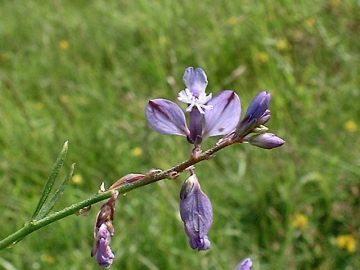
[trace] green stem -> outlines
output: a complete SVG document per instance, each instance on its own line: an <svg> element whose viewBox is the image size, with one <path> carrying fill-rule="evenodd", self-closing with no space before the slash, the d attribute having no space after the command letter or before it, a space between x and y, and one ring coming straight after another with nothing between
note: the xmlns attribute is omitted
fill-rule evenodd
<svg viewBox="0 0 360 270"><path fill-rule="evenodd" d="M17 243L18 242L31 233L49 224L73 214L77 213L82 209L103 200L110 198L113 193L113 189L93 195L93 196L85 200L67 207L57 212L50 214L43 218L26 223L22 228L0 241L0 250ZM174 173L180 173L187 169L187 168L200 162L211 158L213 154L234 143L231 141L223 141L223 142L206 151L201 153L196 157L192 157L185 161L167 170L156 173L149 173L144 177L136 181L129 183L124 182L117 189L121 195L136 188L156 182L163 179L171 178Z"/></svg>

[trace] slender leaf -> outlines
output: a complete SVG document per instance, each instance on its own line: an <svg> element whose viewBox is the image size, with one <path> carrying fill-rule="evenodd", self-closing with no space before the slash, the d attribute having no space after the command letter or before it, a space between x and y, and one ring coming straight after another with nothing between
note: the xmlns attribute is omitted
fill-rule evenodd
<svg viewBox="0 0 360 270"><path fill-rule="evenodd" d="M59 186L54 195L49 202L44 204L39 213L37 216L40 219L46 216L53 208L62 195L69 181L72 177L74 171L75 165L75 163L73 163L67 175Z"/></svg>
<svg viewBox="0 0 360 270"><path fill-rule="evenodd" d="M58 156L56 161L55 162L51 172L45 185L41 196L35 211L34 212L32 216L33 219L36 219L38 214L43 206L49 195L56 179L64 163L68 149L68 141L66 141L63 146L62 150Z"/></svg>

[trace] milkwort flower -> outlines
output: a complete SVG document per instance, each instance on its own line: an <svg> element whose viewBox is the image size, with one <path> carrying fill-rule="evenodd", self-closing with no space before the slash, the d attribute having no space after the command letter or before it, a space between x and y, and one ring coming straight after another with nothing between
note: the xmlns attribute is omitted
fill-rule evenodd
<svg viewBox="0 0 360 270"><path fill-rule="evenodd" d="M102 205L100 210L97 216L94 228L94 245L91 254L92 257L96 255L96 258L99 265L106 268L110 267L113 262L114 256L111 250L110 246L111 238L114 234L114 228L112 222L114 217L115 209L115 204L119 194L118 191L114 191L112 196L106 203Z"/></svg>
<svg viewBox="0 0 360 270"><path fill-rule="evenodd" d="M240 99L234 91L230 90L226 90L221 92L216 96L212 98L212 94L206 94L205 90L208 83L206 73L200 68L189 67L185 71L183 78L186 88L178 93L178 100L188 105L186 112L190 113L189 126L187 125L185 115L181 108L174 102L164 99L154 99L149 101L146 110L146 115L151 126L157 131L163 134L179 135L187 137L188 141L196 146L200 145L204 137L223 135L227 135L236 128L240 119L241 109Z"/></svg>
<svg viewBox="0 0 360 270"><path fill-rule="evenodd" d="M211 227L213 220L213 215L212 206L210 201L206 194L202 190L196 175L193 170L190 176L185 181L182 186L180 194L180 216L184 223L185 231L189 238L189 243L193 249L202 250L206 250L210 248L211 244L208 238L208 233Z"/></svg>

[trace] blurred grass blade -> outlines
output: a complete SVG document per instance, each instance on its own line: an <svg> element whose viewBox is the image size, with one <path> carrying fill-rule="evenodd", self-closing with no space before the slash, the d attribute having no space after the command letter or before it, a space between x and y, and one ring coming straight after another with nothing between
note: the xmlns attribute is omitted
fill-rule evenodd
<svg viewBox="0 0 360 270"><path fill-rule="evenodd" d="M37 218L41 218L40 219L46 216L53 208L62 195L69 181L72 177L74 171L75 165L75 163L73 163L68 174L67 175L56 191L54 195L49 202L44 205L37 216Z"/></svg>
<svg viewBox="0 0 360 270"><path fill-rule="evenodd" d="M49 194L50 193L56 179L62 167L65 160L68 149L68 141L66 141L63 146L62 150L58 156L56 161L55 162L51 172L45 185L41 196L35 211L34 212L32 216L32 219L36 219L38 214L43 206Z"/></svg>

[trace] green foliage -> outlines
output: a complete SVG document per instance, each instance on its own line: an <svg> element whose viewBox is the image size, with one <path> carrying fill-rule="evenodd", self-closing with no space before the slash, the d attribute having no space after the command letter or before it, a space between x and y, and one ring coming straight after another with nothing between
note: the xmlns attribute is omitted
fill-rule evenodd
<svg viewBox="0 0 360 270"><path fill-rule="evenodd" d="M360 6L356 1L303 1L296 4L291 1L95 1L2 1L0 12L0 137L1 239L21 227L34 210L61 142L68 139L72 145L66 162L77 162L75 174L55 210L85 198L97 191L103 180L107 186L125 174L144 172L151 168L167 168L188 157L189 145L181 138L160 135L149 129L144 114L147 99L158 97L173 99L183 87L182 74L187 66L200 66L206 70L209 80L209 90L214 94L223 89L236 89L244 107L259 90L268 89L273 95L271 129L288 142L281 149L267 151L246 145L226 149L213 159L198 166L198 178L214 205L214 225L209 235L214 247L207 253L195 252L189 247L178 212L178 197L183 176L174 181L163 181L134 191L120 198L114 223L116 231L112 246L116 257L113 269L232 269L243 257L253 257L255 269L359 269L360 255L351 249L351 245L337 236L348 235L358 244L360 223L359 211L360 175L359 105ZM91 257L93 223L97 210L94 206L89 216L73 216L38 231L10 249L1 252L0 269L99 269Z"/></svg>

